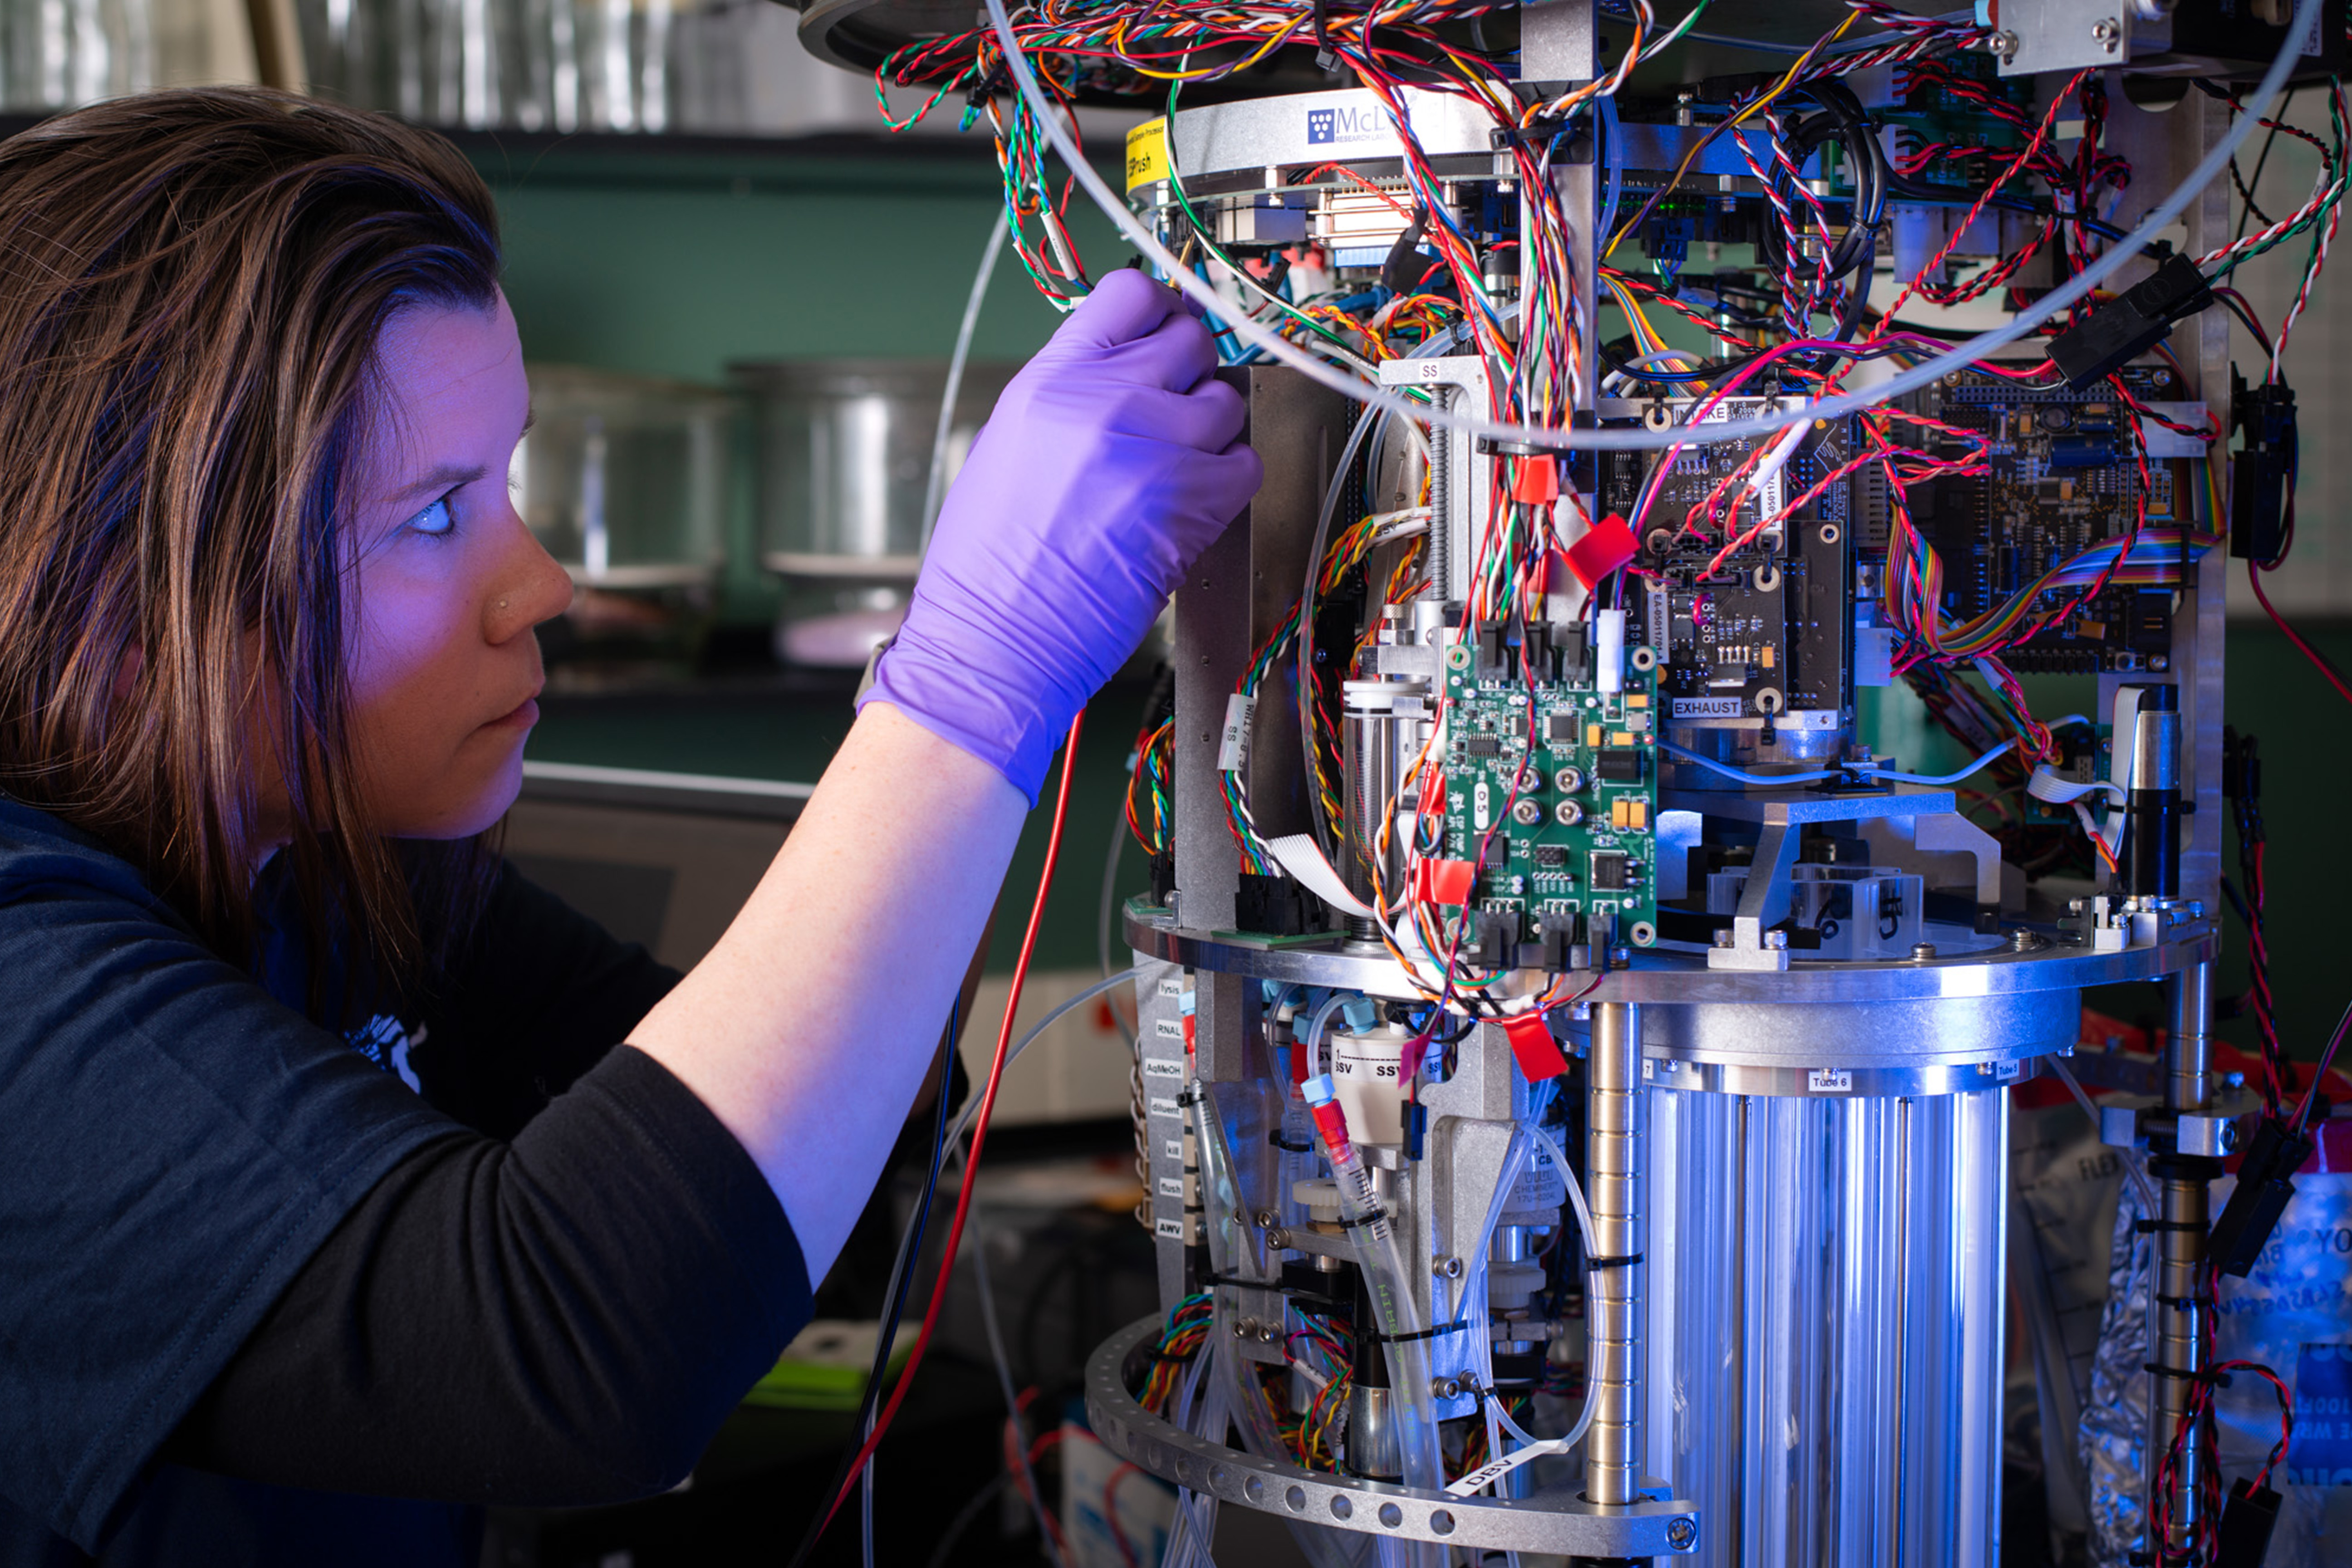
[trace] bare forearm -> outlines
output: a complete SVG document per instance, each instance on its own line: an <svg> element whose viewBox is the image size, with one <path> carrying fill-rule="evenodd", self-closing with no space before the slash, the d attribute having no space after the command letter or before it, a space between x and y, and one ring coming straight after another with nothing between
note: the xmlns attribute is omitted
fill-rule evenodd
<svg viewBox="0 0 2352 1568"><path fill-rule="evenodd" d="M864 710L773 865L719 944L639 1026L630 1039L691 1089L760 1164L793 1221L813 1279L822 1279L863 1206L929 1066L946 1015L996 897L1027 806L1001 773L877 702Z"/></svg>

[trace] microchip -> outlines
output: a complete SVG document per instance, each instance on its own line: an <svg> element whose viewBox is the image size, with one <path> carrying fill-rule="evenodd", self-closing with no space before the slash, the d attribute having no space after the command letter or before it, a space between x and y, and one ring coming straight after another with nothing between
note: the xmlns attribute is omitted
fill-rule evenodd
<svg viewBox="0 0 2352 1568"><path fill-rule="evenodd" d="M1639 784L1643 777L1643 753L1639 748L1606 748L1598 753L1593 773L1600 782L1612 784Z"/></svg>
<svg viewBox="0 0 2352 1568"><path fill-rule="evenodd" d="M1501 743L1499 738L1490 735L1473 735L1466 738L1465 748L1467 754L1474 756L1496 756L1500 754Z"/></svg>
<svg viewBox="0 0 2352 1568"><path fill-rule="evenodd" d="M1534 847L1534 858L1538 867L1555 868L1565 868L1568 862L1569 852L1566 847L1554 844L1539 844Z"/></svg>
<svg viewBox="0 0 2352 1568"><path fill-rule="evenodd" d="M1596 891L1627 889L1630 885L1629 866L1626 855L1614 851L1594 851L1591 857L1591 886Z"/></svg>
<svg viewBox="0 0 2352 1568"><path fill-rule="evenodd" d="M1547 740L1555 744L1573 744L1577 738L1580 721L1579 715L1570 710L1548 713L1545 717L1545 735Z"/></svg>

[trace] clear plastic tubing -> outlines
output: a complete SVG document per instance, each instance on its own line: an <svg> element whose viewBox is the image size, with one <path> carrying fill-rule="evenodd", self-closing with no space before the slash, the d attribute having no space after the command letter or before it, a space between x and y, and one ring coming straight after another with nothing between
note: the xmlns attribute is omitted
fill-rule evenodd
<svg viewBox="0 0 2352 1568"><path fill-rule="evenodd" d="M1444 1488L1429 1353L1399 1240L1374 1187L1371 1174L1349 1136L1331 1078L1319 1074L1308 1079L1303 1090L1329 1163L1380 1331L1384 1337L1405 1485L1433 1494ZM1444 1561L1437 1548L1421 1554L1433 1563ZM1383 1538L1382 1558L1386 1560L1391 1538Z"/></svg>
<svg viewBox="0 0 2352 1568"><path fill-rule="evenodd" d="M1505 1156L1502 1170L1454 1304L1454 1317L1465 1319L1482 1391L1491 1390L1493 1384L1491 1317L1486 1298L1493 1239L1506 1208L1535 1145L1526 1132L1515 1129ZM1503 1451L1499 1440L1497 1415L1499 1402L1481 1393L1482 1415L1486 1428L1489 1455L1499 1457Z"/></svg>
<svg viewBox="0 0 2352 1568"><path fill-rule="evenodd" d="M1986 331L1864 392L1845 394L1768 416L1664 429L1544 429L1455 413L1439 414L1331 367L1244 314L1230 324L1236 333L1286 365L1352 399L1418 421L1434 420L1476 436L1564 449L1644 450L1748 440L1803 422L1837 417L1878 405L1940 379L2025 338L2089 294L2168 228L2197 194L2222 173L2281 92L2321 11L2321 0L2298 0L2294 22L2284 32L2281 49L2230 130L2180 184L2106 253L2001 327ZM1212 286L1192 275L1115 195L1080 152L1055 105L1045 99L1012 27L1003 0L985 0L987 14L1016 87L1046 138L1092 200L1165 278L1207 309L1222 309L1224 303Z"/></svg>

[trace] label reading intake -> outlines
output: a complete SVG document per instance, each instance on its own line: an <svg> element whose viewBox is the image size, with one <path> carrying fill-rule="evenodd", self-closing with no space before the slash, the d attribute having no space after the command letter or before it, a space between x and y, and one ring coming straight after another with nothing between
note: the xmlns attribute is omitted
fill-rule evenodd
<svg viewBox="0 0 2352 1568"><path fill-rule="evenodd" d="M1808 1073L1807 1083L1809 1093L1848 1093L1852 1091L1853 1082L1851 1071L1846 1069L1812 1069Z"/></svg>

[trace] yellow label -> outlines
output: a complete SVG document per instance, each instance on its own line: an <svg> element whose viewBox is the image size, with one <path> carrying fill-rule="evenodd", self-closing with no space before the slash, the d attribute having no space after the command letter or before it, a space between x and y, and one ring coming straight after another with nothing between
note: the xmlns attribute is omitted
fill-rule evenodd
<svg viewBox="0 0 2352 1568"><path fill-rule="evenodd" d="M1130 194L1141 186L1168 179L1169 164L1165 136L1167 122L1163 117L1135 126L1126 136L1126 188Z"/></svg>

